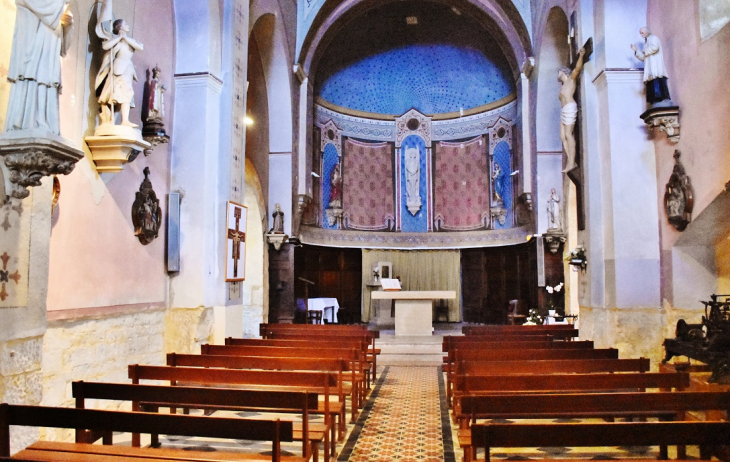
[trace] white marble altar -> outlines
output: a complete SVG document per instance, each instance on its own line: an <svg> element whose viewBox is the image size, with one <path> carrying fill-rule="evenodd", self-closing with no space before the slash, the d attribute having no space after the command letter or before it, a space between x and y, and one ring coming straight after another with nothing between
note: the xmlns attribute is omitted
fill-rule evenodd
<svg viewBox="0 0 730 462"><path fill-rule="evenodd" d="M384 299L395 300L395 336L431 336L433 331L432 324L432 313L433 301L439 299L453 299L457 297L455 291L375 291L371 293L372 300Z"/></svg>

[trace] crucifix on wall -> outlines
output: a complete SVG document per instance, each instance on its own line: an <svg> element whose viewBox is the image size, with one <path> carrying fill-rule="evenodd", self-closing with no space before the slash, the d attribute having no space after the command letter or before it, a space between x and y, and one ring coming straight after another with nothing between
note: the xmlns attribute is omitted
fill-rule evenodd
<svg viewBox="0 0 730 462"><path fill-rule="evenodd" d="M227 216L226 237L227 241L226 270L226 281L241 281L245 280L245 264L247 209L245 206L229 201L227 204Z"/></svg>

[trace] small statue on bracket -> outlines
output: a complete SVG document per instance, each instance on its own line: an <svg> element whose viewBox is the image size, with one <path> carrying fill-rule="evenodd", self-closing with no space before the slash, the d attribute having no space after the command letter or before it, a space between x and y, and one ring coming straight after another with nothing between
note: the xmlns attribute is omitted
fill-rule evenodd
<svg viewBox="0 0 730 462"><path fill-rule="evenodd" d="M135 234L143 245L151 243L158 235L162 219L162 213L158 199L149 178L150 172L149 167L145 167L143 171L145 178L141 184L132 207L132 219L135 230Z"/></svg>
<svg viewBox="0 0 730 462"><path fill-rule="evenodd" d="M151 154L152 149L155 145L169 143L169 137L166 133L164 125L164 92L168 89L160 81L159 77L162 70L157 65L152 69L150 79L146 86L146 93L145 104L143 108L146 114L144 118L142 134L144 139L153 146L149 149L145 149L144 153L147 156Z"/></svg>

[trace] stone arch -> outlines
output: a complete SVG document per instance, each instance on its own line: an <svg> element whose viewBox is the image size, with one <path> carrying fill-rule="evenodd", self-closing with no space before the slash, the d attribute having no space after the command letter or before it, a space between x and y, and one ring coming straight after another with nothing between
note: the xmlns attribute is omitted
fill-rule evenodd
<svg viewBox="0 0 730 462"><path fill-rule="evenodd" d="M268 228L268 223L264 192L262 188L259 174L251 161L246 158L245 167L244 204L248 207L248 219L246 240L247 244L246 267L246 280L241 283L241 293L243 309L243 337L254 337L258 335L258 327L260 323L267 322L268 316L268 246L265 235Z"/></svg>
<svg viewBox="0 0 730 462"><path fill-rule="evenodd" d="M252 68L260 67L260 77L249 82L248 98L258 97L259 111L265 110L265 126L259 124L257 129L267 131L266 140L260 140L255 149L261 152L253 152L255 165L262 182L265 201L269 210L273 210L276 203L280 203L284 211L292 211L291 187L292 175L292 156L294 125L293 116L291 59L288 48L282 14L277 5L270 2L254 1L250 7L249 50L249 57L257 56L261 63L249 63L249 77L252 77ZM291 213L285 213L284 231L289 233L291 228ZM251 153L247 135L247 160Z"/></svg>
<svg viewBox="0 0 730 462"><path fill-rule="evenodd" d="M445 0L438 3L444 3L480 21L499 43L509 63L515 81L519 80L520 70L526 59L532 56L531 40L526 26L518 10L510 0ZM316 65L320 54L335 34L351 19L365 12L367 9L398 0L383 0L373 3L356 0L345 0L338 4L330 0L319 11L303 42L297 61L302 67L303 73L311 78L316 72Z"/></svg>
<svg viewBox="0 0 730 462"><path fill-rule="evenodd" d="M559 134L560 126L560 104L558 100L558 93L561 85L557 80L558 70L570 62L570 48L567 40L570 30L568 13L560 1L553 1L545 4L539 14L540 20L535 23L541 25L535 34L535 46L537 58L536 136L538 181L537 182L537 212L538 220L537 233L544 233L547 228L547 212L544 206L552 188L560 192L563 214L563 228L567 235L566 250L574 248L578 245L577 212L576 191L575 185L562 174L563 152ZM566 270L566 312L577 313L579 309L578 296L578 278L575 272Z"/></svg>

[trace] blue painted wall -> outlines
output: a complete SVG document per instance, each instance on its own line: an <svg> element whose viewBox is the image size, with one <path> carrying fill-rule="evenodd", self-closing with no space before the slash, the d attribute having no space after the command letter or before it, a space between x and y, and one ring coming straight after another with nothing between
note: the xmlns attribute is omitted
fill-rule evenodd
<svg viewBox="0 0 730 462"><path fill-rule="evenodd" d="M401 147L400 163L401 167L400 181L401 187L401 228L402 232L427 232L428 228L427 215L428 201L427 190L428 192L427 171L427 153L425 143L422 138L412 135L404 140ZM420 171L419 188L421 199L421 207L414 217L407 208L406 180L405 165L405 149L413 147L417 148L420 153Z"/></svg>
<svg viewBox="0 0 730 462"><path fill-rule="evenodd" d="M322 161L323 170L321 179L322 191L322 227L326 229L336 229L336 226L330 226L327 221L326 210L329 205L330 200L332 172L339 161L339 157L335 146L331 144L326 144L323 156L323 163Z"/></svg>
<svg viewBox="0 0 730 462"><path fill-rule="evenodd" d="M504 225L500 225L495 219L494 226L497 229L513 228L513 178L510 174L512 171L511 154L508 142L502 141L495 147L493 155L495 163L499 164L500 168L504 175L503 180L504 184L502 198L504 203L504 207L508 210L507 216Z"/></svg>
<svg viewBox="0 0 730 462"><path fill-rule="evenodd" d="M331 103L351 109L375 113L399 115L413 108L425 114L437 114L465 110L487 104L503 98L514 92L514 86L503 68L475 48L443 44L417 44L383 52L363 59L337 72L323 81L319 89L319 96Z"/></svg>

